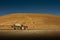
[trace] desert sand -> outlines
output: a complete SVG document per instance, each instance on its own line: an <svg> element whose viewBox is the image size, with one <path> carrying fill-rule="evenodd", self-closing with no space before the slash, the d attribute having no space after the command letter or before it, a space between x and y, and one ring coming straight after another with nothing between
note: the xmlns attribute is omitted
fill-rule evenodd
<svg viewBox="0 0 60 40"><path fill-rule="evenodd" d="M17 13L15 14L10 14L2 16L0 16L0 29L14 29L10 27L12 26L11 25L18 23L19 24L27 25L28 27L28 29L33 30L60 30L60 16L58 16L50 14L31 14L33 13L29 14L24 13L26 14L19 13L21 14Z"/></svg>
<svg viewBox="0 0 60 40"><path fill-rule="evenodd" d="M58 16L50 14L23 14L19 13L21 14L18 13L16 14L10 14L2 16L0 16L0 36L3 36L8 37L9 35L9 39L11 37L19 37L19 36L23 38L22 36L24 36L24 38L26 37L30 37L28 36L33 37L42 37L42 36L46 37L47 36L48 37L49 36L53 37L58 36L60 36L60 16ZM28 26L28 30L13 30L13 27L12 29L11 25L16 24L16 23L26 25ZM10 31L10 29L11 29L11 30Z"/></svg>

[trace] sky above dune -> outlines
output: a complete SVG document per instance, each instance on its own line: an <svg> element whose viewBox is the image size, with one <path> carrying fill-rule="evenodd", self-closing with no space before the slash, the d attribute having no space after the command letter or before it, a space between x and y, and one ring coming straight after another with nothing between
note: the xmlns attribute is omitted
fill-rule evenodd
<svg viewBox="0 0 60 40"><path fill-rule="evenodd" d="M44 14L42 13L47 14L45 13L50 14L60 15L60 0L0 0L0 15L3 15L15 13L41 13Z"/></svg>

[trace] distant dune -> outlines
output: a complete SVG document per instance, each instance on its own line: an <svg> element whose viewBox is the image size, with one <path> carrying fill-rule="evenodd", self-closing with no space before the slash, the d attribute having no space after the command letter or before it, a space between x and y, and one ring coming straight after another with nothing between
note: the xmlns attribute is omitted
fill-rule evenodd
<svg viewBox="0 0 60 40"><path fill-rule="evenodd" d="M60 30L60 16L58 16L50 14L8 14L10 15L0 16L0 29L12 29L11 26L12 25L16 23L23 24L28 26L28 29L33 29L40 30L38 29L43 30Z"/></svg>

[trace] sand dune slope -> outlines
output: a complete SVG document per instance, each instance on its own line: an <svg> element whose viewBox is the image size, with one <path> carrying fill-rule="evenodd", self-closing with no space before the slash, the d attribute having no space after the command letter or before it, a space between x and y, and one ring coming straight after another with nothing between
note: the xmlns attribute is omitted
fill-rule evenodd
<svg viewBox="0 0 60 40"><path fill-rule="evenodd" d="M49 14L8 14L10 15L0 16L0 29L11 29L11 26L9 25L12 25L16 23L23 24L28 26L28 29L38 29L42 30L40 29L49 30L47 29L52 30L58 30L56 29L60 30L60 16L57 16Z"/></svg>

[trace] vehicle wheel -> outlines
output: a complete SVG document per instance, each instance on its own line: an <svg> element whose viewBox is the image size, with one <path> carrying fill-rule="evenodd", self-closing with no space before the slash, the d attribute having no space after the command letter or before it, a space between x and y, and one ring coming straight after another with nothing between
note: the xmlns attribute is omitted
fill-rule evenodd
<svg viewBox="0 0 60 40"><path fill-rule="evenodd" d="M13 29L16 30L16 28Z"/></svg>

